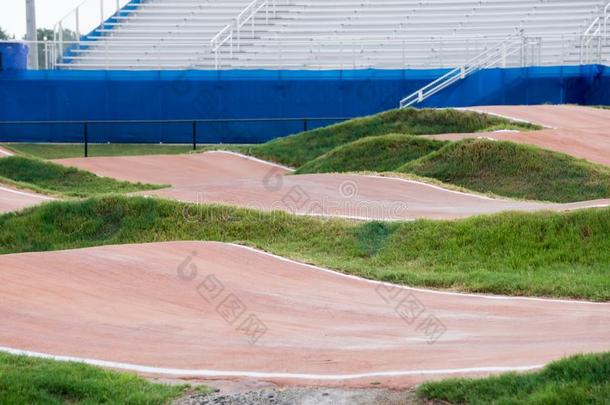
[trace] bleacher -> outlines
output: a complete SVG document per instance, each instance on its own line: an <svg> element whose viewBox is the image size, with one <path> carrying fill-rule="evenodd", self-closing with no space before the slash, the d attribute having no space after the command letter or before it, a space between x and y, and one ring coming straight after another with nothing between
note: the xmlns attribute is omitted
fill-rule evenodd
<svg viewBox="0 0 610 405"><path fill-rule="evenodd" d="M576 64L582 61L582 35L595 19L603 14L607 0L277 0L187 0L148 0L139 4L131 3L86 38L85 45L76 46L64 54L59 67L68 69L315 69L356 68L431 68L456 67L511 35L522 37L528 44L520 53L509 55L504 62L507 66L529 64L544 65ZM242 18L235 23L241 12L253 4L256 8L252 18Z"/></svg>

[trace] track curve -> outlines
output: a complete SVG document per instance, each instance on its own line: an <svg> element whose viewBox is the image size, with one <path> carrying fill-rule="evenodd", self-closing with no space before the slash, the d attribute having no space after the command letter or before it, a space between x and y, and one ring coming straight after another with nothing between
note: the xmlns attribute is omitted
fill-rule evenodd
<svg viewBox="0 0 610 405"><path fill-rule="evenodd" d="M43 202L52 200L52 198L50 197L27 191L20 190L0 183L0 214L19 210L37 205Z"/></svg>
<svg viewBox="0 0 610 405"><path fill-rule="evenodd" d="M538 106L486 106L466 108L468 110L498 115L512 119L527 121L545 126L544 130L524 132L508 132L504 131L468 134L454 134L430 135L425 137L434 139L455 141L467 138L476 138L481 137L533 145L605 165L610 166L610 110L589 107L566 105L540 105Z"/></svg>
<svg viewBox="0 0 610 405"><path fill-rule="evenodd" d="M111 246L56 252L0 255L0 316L4 323L0 331L0 350L62 356L66 359L88 359L93 364L163 375L208 378L250 378L290 383L361 386L376 382L391 386L405 386L449 375L481 375L508 370L528 370L569 354L610 350L610 304L472 295L396 287L340 274L322 268L301 264L238 245L198 242L175 242L138 245ZM255 335L250 321L255 318L263 325Z"/></svg>
<svg viewBox="0 0 610 405"><path fill-rule="evenodd" d="M115 157L59 160L59 163L91 171L99 175L135 182L171 184L171 188L141 194L157 196L191 202L226 204L269 211L280 210L300 215L349 218L367 220L413 220L422 218L437 219L453 219L505 211L568 210L610 206L610 199L570 204L551 204L503 199L494 199L484 196L459 192L420 182L398 178L349 174L326 174L292 175L289 169L266 162L229 152L209 152L208 153L174 156Z"/></svg>

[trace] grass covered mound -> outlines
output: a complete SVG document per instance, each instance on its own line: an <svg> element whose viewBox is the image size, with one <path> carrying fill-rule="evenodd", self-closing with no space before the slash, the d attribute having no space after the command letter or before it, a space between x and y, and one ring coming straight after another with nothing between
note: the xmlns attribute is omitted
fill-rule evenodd
<svg viewBox="0 0 610 405"><path fill-rule="evenodd" d="M0 353L0 403L9 405L14 404L102 404L118 404L143 405L166 404L181 396L189 386L177 385L171 386L151 383L139 377L130 374L113 372L78 363L59 362Z"/></svg>
<svg viewBox="0 0 610 405"><path fill-rule="evenodd" d="M74 168L66 167L37 159L15 156L0 158L0 180L9 183L44 193L59 194L67 196L80 197L114 193L124 193L163 188L163 186L119 181L110 178L100 177L92 173Z"/></svg>
<svg viewBox="0 0 610 405"><path fill-rule="evenodd" d="M405 109L401 110L392 110L379 114L352 120L342 123L274 140L262 145L245 148L245 152L266 160L273 161L294 167L299 167L341 145L353 142L364 137L384 135L395 133L415 135L453 133L470 133L505 128L536 129L534 125L522 123L515 123L499 117L472 112L461 111L446 109L441 110L425 109Z"/></svg>
<svg viewBox="0 0 610 405"><path fill-rule="evenodd" d="M381 136L367 137L339 147L305 164L297 170L297 174L308 173L322 173L364 171L392 171L405 164L429 154L443 147L446 142L432 140L421 137L395 134Z"/></svg>
<svg viewBox="0 0 610 405"><path fill-rule="evenodd" d="M552 363L539 372L524 374L511 373L483 379L453 379L437 382L426 383L419 387L417 391L419 396L428 400L440 401L453 404L593 404L608 404L610 397L610 353L575 356Z"/></svg>
<svg viewBox="0 0 610 405"><path fill-rule="evenodd" d="M610 168L563 154L527 145L480 139L471 139L449 144L441 149L415 161L406 164L399 171L413 173L420 176L429 177L480 192L489 192L499 195L516 198L558 202L571 202L592 200L610 197Z"/></svg>
<svg viewBox="0 0 610 405"><path fill-rule="evenodd" d="M586 210L567 213L507 213L455 221L422 221L398 223L360 223L293 216L279 212L270 213L219 206L185 204L166 200L113 196L80 201L54 202L15 213L0 215L0 254L79 248L103 245L147 242L193 240L232 242L254 246L276 254L372 279L417 286L511 295L542 296L610 300L610 209Z"/></svg>

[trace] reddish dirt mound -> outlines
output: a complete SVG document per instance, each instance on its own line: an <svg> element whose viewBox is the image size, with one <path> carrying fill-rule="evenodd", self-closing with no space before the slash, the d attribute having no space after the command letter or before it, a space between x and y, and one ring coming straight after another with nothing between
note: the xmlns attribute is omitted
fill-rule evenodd
<svg viewBox="0 0 610 405"><path fill-rule="evenodd" d="M65 165L74 166L105 176L131 181L171 184L172 188L142 193L193 202L220 203L265 210L281 210L302 215L346 217L359 219L408 220L421 218L450 219L510 210L522 210L529 211L547 209L559 210L608 205L610 200L565 205L536 203L497 199L452 191L419 182L393 178L343 174L318 174L293 176L288 169L235 154L223 152L173 156L114 157L67 159L58 162Z"/></svg>
<svg viewBox="0 0 610 405"><path fill-rule="evenodd" d="M466 138L481 137L534 145L539 147L564 153L598 163L610 166L610 110L576 106L559 106L544 105L540 106L506 106L472 107L471 110L501 115L527 121L550 127L541 131L525 132L501 132L466 134L449 134L428 136L431 138L447 140L458 140Z"/></svg>
<svg viewBox="0 0 610 405"><path fill-rule="evenodd" d="M49 197L29 192L19 190L0 184L0 214L3 213L20 210L32 206L39 204L42 202L51 200L51 198Z"/></svg>
<svg viewBox="0 0 610 405"><path fill-rule="evenodd" d="M405 387L419 381L454 374L483 374L511 369L528 369L573 353L610 350L610 305L576 302L466 295L392 287L289 261L239 246L216 243L178 242L141 245L112 246L59 252L0 255L0 320L0 346L42 353L114 362L101 365L157 374L211 378L252 378L279 382L365 386L372 382Z"/></svg>

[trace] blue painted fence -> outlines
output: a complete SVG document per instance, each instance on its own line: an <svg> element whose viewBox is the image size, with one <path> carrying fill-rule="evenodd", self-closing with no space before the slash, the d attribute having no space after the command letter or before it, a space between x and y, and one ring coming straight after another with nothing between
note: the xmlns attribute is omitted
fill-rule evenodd
<svg viewBox="0 0 610 405"><path fill-rule="evenodd" d="M137 72L115 71L21 71L0 73L0 121L113 120L223 119L245 118L356 117L395 108L401 98L423 86L443 74L446 70L364 70L342 71L262 71L157 71ZM450 107L498 104L539 104L543 103L606 104L610 102L610 73L604 65L488 69L471 76L427 100L422 107ZM90 127L90 139L95 142L191 142L191 126L182 124L97 124ZM259 142L301 131L303 126L295 122L274 122L211 123L198 125L199 143ZM0 141L76 142L82 138L82 128L78 125L67 125L0 124ZM311 127L332 123L319 121Z"/></svg>

